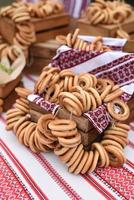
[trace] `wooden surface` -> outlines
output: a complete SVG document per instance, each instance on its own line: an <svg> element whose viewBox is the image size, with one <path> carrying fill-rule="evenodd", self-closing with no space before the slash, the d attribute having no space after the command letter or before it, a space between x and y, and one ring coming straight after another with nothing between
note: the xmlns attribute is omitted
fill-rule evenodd
<svg viewBox="0 0 134 200"><path fill-rule="evenodd" d="M47 58L49 59L56 55L56 50L59 48L60 44L55 40L49 40L45 42L37 43L33 44L30 48L30 54L32 57L43 58Z"/></svg>
<svg viewBox="0 0 134 200"><path fill-rule="evenodd" d="M88 150L90 149L91 145L94 141L99 141L97 140L101 139L101 135L98 132L93 126L90 122L89 120L84 117L83 116L79 117L72 115L72 120L74 120L76 122L78 130L81 135L82 139L82 144L83 144L85 149ZM43 114L47 114L48 112L43 109L40 108L37 104L33 103L30 102L30 108L31 120L35 122L39 121L38 120L42 115ZM57 114L57 117L63 119L70 119L70 113L63 108L59 110ZM84 132L85 131L87 132Z"/></svg>
<svg viewBox="0 0 134 200"><path fill-rule="evenodd" d="M87 133L88 133L88 131L94 128L92 124L88 122L90 121L86 118L82 116L80 117L78 117L74 115L72 115L71 119L75 121L77 125L78 129L79 129L84 132ZM43 114L47 113L47 111L43 109L38 105L33 102L29 102L30 108L32 111L36 111L37 113L37 115L33 115L35 116L31 118L35 119L33 120L37 122L39 118L40 114L39 116L40 113ZM70 113L66 110L63 108L59 109L59 110L56 116L59 118L64 119L70 119ZM36 114L35 112L34 114ZM32 115L32 112L31 113Z"/></svg>
<svg viewBox="0 0 134 200"><path fill-rule="evenodd" d="M14 80L4 85L0 85L0 98L6 98L12 91L20 81L22 77L21 75L19 76Z"/></svg>
<svg viewBox="0 0 134 200"><path fill-rule="evenodd" d="M46 17L43 19L32 19L32 22L34 26L36 32L43 31L51 29L58 27L65 26L69 25L70 19L70 17L68 13L60 13L62 14L57 14L52 16Z"/></svg>
<svg viewBox="0 0 134 200"><path fill-rule="evenodd" d="M59 14L47 17L43 19L33 19L32 22L34 26L36 33L36 41L39 42L40 42L55 38L56 35L59 34L63 34L63 35L68 33L69 29L70 16L66 13L61 13L63 14ZM13 39L15 35L16 31L15 25L13 21L10 19L5 17L1 17L0 20L0 30L2 35L5 39L7 41L11 44L13 43Z"/></svg>
<svg viewBox="0 0 134 200"><path fill-rule="evenodd" d="M80 33L86 35L84 34L88 34L98 36L98 34L103 36L107 36L114 37L117 29L118 29L118 26L116 25L105 25L101 24L95 25L91 25L88 20L84 19L79 19L77 23L78 23L78 27L80 28ZM134 32L134 10L132 14L132 15L121 24L121 26L126 32L130 33Z"/></svg>
<svg viewBox="0 0 134 200"><path fill-rule="evenodd" d="M69 26L62 26L64 27L59 27L52 29L47 30L40 32L36 33L36 41L39 42L43 42L48 40L53 39L58 35L66 35L69 31Z"/></svg>
<svg viewBox="0 0 134 200"><path fill-rule="evenodd" d="M123 48L123 51L127 52L132 53L134 52L134 40L129 40L129 42L128 40Z"/></svg>
<svg viewBox="0 0 134 200"><path fill-rule="evenodd" d="M1 34L6 41L10 44L13 44L13 39L15 35L16 30L15 25L10 19L6 18L0 17L0 28Z"/></svg>

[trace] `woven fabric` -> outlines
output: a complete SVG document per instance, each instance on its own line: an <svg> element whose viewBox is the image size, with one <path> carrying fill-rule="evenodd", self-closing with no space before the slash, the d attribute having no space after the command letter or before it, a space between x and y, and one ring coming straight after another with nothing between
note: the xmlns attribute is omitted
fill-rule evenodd
<svg viewBox="0 0 134 200"><path fill-rule="evenodd" d="M82 200L80 199L88 200L89 198L93 200L102 200L106 199L109 200L113 199L120 200L129 199L134 199L134 132L134 123L131 124L131 130L129 133L129 144L125 149L125 153L127 157L127 163L123 167L117 168L111 168L111 167L104 169L99 167L93 174L80 175L76 176L68 173L66 166L52 153L46 153L36 154L32 153L29 149L20 144L15 135L12 131L7 132L5 129L5 113L0 118L0 199L5 200L10 199L14 200L18 200L22 199L29 200L33 199L36 200L51 200L55 199L56 200L60 199L69 200L69 199L76 200ZM29 75L28 76L24 76L23 81L24 85L30 89L32 89L35 83L37 77Z"/></svg>

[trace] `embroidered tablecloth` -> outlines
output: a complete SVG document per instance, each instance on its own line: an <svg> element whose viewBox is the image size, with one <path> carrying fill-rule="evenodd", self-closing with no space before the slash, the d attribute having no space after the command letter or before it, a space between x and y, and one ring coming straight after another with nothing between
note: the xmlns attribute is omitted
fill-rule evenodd
<svg viewBox="0 0 134 200"><path fill-rule="evenodd" d="M125 149L125 153L127 157L127 163L123 167L117 168L111 168L111 167L104 169L99 167L93 174L79 175L78 176L68 173L66 166L52 153L46 153L36 154L32 153L29 149L20 144L13 132L5 130L5 114L0 115L0 200L8 200L6 199L14 200L28 200L32 199L37 200L43 200L47 199L56 200L62 199L61 200L73 199L78 200L82 199L87 200L101 200L106 199L110 200L117 199L126 199L130 200L134 199L134 123L131 123L131 130L129 133L129 144ZM32 75L25 75L23 78L23 82L26 87L32 89L34 84L37 77Z"/></svg>

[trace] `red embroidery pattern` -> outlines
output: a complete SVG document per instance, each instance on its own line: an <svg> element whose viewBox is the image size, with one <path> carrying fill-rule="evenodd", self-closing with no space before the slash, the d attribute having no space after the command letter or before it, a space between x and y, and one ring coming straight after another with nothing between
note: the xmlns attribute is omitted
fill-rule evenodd
<svg viewBox="0 0 134 200"><path fill-rule="evenodd" d="M114 60L113 61L101 66L96 68L97 69L92 70L91 73L96 74L100 72L102 72L106 70L111 69L116 66L133 58L134 58L134 54L128 54L126 55Z"/></svg>
<svg viewBox="0 0 134 200"><path fill-rule="evenodd" d="M124 56L123 56L113 61L102 66L98 66L95 70L90 71L90 66L89 69L90 73L96 74L100 72L104 72L100 75L97 76L104 78L109 78L115 82L117 84L119 84L124 83L133 79L134 79L134 61L130 60L133 58L134 58L134 54L129 54ZM88 61L89 60L94 58L97 56L101 55L103 53L97 52L88 52L72 50L70 50L68 51L62 52L58 57L52 60L52 66L57 67L59 67L61 70L75 67L76 66ZM121 65L115 69L112 68L120 64L123 64ZM125 64L123 63L127 61L129 61ZM109 71L106 70L110 69L109 70Z"/></svg>
<svg viewBox="0 0 134 200"><path fill-rule="evenodd" d="M122 100L126 102L130 100L132 96L133 95L127 94L129 93L124 92L121 97Z"/></svg>
<svg viewBox="0 0 134 200"><path fill-rule="evenodd" d="M109 187L122 199L128 200L133 199L134 199L134 174L131 172L126 168L125 167L117 168L107 167L109 168L97 168L96 172L94 174L103 182Z"/></svg>
<svg viewBox="0 0 134 200"><path fill-rule="evenodd" d="M47 111L48 111L52 112L54 109L56 105L57 104L51 103L49 102L44 100L44 98L43 98L39 96L39 98L38 96L35 100L34 98L34 102L42 108L46 110Z"/></svg>
<svg viewBox="0 0 134 200"><path fill-rule="evenodd" d="M108 78L114 81L114 83L119 84L129 81L134 79L134 61L131 61L131 62L121 65L118 67L114 69L112 69L109 71L104 72L103 74L99 75L99 77L106 78Z"/></svg>
<svg viewBox="0 0 134 200"><path fill-rule="evenodd" d="M0 155L0 199L7 200L5 199L18 200L23 200L21 199L29 200L33 199L33 198L29 192L28 192L26 188L19 179L11 167L4 158L3 155Z"/></svg>
<svg viewBox="0 0 134 200"><path fill-rule="evenodd" d="M71 49L73 50L69 50L61 53L60 54L57 58L53 59L51 63L53 67L59 67L61 70L71 68L75 66L85 62L96 57L97 56L102 54L105 52L88 52L75 50Z"/></svg>
<svg viewBox="0 0 134 200"><path fill-rule="evenodd" d="M100 133L102 133L107 127L109 125L110 119L107 112L106 107L103 105L100 106L96 109L92 111L90 111L86 113L84 113L84 117L85 115L94 126L99 132Z"/></svg>
<svg viewBox="0 0 134 200"><path fill-rule="evenodd" d="M74 190L64 179L53 167L42 154L33 154L34 153L30 151L33 155L42 166L52 178L60 187L71 199L79 200L83 200L82 199L77 192L77 191Z"/></svg>

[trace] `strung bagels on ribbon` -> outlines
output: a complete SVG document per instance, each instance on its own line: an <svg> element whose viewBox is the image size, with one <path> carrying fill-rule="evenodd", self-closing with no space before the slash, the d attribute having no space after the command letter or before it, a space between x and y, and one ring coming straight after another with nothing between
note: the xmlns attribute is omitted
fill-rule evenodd
<svg viewBox="0 0 134 200"><path fill-rule="evenodd" d="M100 36L97 37L90 43L78 37L80 31L78 28L73 32L75 33L68 33L68 35L67 36L59 35L56 37L56 39L59 43L63 45L63 44L66 45L71 48L84 51L88 52L91 51L100 51L104 52L111 51L110 47L107 46L103 44L103 38Z"/></svg>
<svg viewBox="0 0 134 200"><path fill-rule="evenodd" d="M53 135L58 138L58 140L59 144L63 146L63 147L67 147L71 148L76 146L80 144L81 142L81 136L76 127L76 123L74 121L70 120L58 119L56 119L52 121L48 124L48 126L51 131L52 135Z"/></svg>
<svg viewBox="0 0 134 200"><path fill-rule="evenodd" d="M97 78L93 75L88 73L84 73L77 75L73 72L67 69L60 71L60 69L55 67L51 68L52 67L45 66L35 86L34 92L43 95L44 99L47 101L58 104L63 107L71 113L77 116L81 116L85 112L95 109L105 103L108 110L109 114L113 119L121 121L125 121L128 117L130 113L127 104L123 102L120 98L124 91L120 89L119 85L115 85L114 82L108 79ZM116 110L118 106L118 111Z"/></svg>
<svg viewBox="0 0 134 200"><path fill-rule="evenodd" d="M15 106L7 112L7 130L13 130L20 143L30 148L34 153L53 151L59 158L68 167L68 171L75 174L93 172L98 167L109 167L107 166L119 167L127 161L123 151L128 143L128 136L129 126L121 122L128 118L129 114L129 109L126 103L120 98L123 93L119 86L114 84L114 82L108 79L97 78L96 76L88 73L76 74L68 69L60 71L60 68L45 66L34 88L35 93L40 94L46 101L57 104L66 109L70 113L70 119L57 118L56 114L47 113L41 116L36 123L31 118L29 101L27 100L27 96L32 93L28 89L22 88L16 88L16 91L19 97L16 101ZM72 114L79 117L83 115L86 112L94 110L104 104L106 106L109 117L110 115L111 122L102 135L99 141L95 141L91 144L91 148L87 151L83 145L81 131L79 130L75 121L71 119Z"/></svg>

